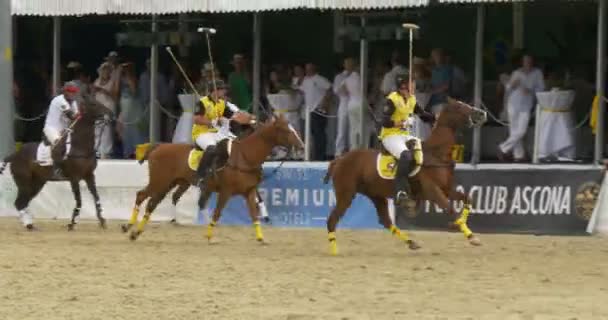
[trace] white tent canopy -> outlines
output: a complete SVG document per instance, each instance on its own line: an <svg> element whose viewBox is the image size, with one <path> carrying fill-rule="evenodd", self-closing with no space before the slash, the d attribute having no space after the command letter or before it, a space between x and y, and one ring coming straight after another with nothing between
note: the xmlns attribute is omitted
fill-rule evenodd
<svg viewBox="0 0 608 320"><path fill-rule="evenodd" d="M209 12L213 13L226 12L255 12L297 9L359 10L368 9L382 9L424 6L429 5L429 0L11 0L11 9L12 15L23 16L68 16L91 15L124 14L134 14L151 15L172 14L194 12Z"/></svg>

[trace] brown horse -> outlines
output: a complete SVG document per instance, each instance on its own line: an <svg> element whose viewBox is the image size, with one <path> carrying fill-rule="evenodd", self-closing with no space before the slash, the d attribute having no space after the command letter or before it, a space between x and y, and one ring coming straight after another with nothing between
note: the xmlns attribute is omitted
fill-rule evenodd
<svg viewBox="0 0 608 320"><path fill-rule="evenodd" d="M256 201L257 187L261 179L261 166L274 147L279 145L303 148L303 143L296 133L282 116L271 120L258 128L250 135L241 139L232 141L230 148L228 140L222 140L218 145L218 149L224 153L227 162L222 168L218 169L212 177L206 180L204 188L199 199L199 209L204 208L212 192L218 192L218 200L208 232L208 238L211 239L211 231L219 219L222 210L228 199L234 195L242 195L246 197L250 215L256 228L256 235L258 240L263 240L258 218L258 209ZM147 187L138 192L135 206L129 223L123 226L123 231L127 232L137 221L139 213L139 207L144 200L149 197L144 216L138 224L137 229L131 232L130 239L135 240L140 236L152 213L158 204L174 187L179 186L173 195L174 204L191 184L195 184L197 179L196 173L186 165L192 146L184 144L161 144L146 152L146 157L149 165L150 181Z"/></svg>
<svg viewBox="0 0 608 320"><path fill-rule="evenodd" d="M0 171L0 175L8 163L12 163L10 169L14 181L18 188L18 194L14 204L28 230L33 230L34 227L27 209L31 200L39 193L48 181L69 181L76 203L75 207L72 213L71 221L68 225L68 230L73 230L76 224L76 220L80 213L82 203L79 182L84 180L95 201L97 217L102 228L106 228L106 223L102 215L102 208L96 187L94 171L97 165L94 128L95 130L95 121L106 116L111 116L112 112L89 97L85 97L80 106L82 117L73 124L70 143L71 147L66 159L60 165L66 179L55 180L52 165L42 165L37 162L37 150L40 143L27 143L18 151L6 157ZM60 149L66 149L65 145L68 135L63 135L56 148L53 152L60 152Z"/></svg>
<svg viewBox="0 0 608 320"><path fill-rule="evenodd" d="M487 120L485 112L458 101L449 99L449 103L441 113L437 120L430 136L423 144L424 163L419 173L409 179L413 193L412 197L419 203L424 200L432 201L440 207L454 213L449 200L463 201L465 205L462 213L455 223L473 245L481 245L480 241L467 226L467 219L470 208L470 200L467 195L456 191L454 187L454 163L451 157L452 148L455 143L455 136L457 129L467 124L471 127L483 124ZM327 221L328 237L331 253L337 255L337 247L335 233L337 223L349 207L356 194L360 193L368 197L375 206L380 223L393 234L407 243L410 249L414 250L420 248L417 243L409 239L407 233L403 232L396 227L390 219L388 211L387 198L391 197L394 189L394 180L381 177L377 170L377 160L380 152L376 150L367 150L362 149L349 152L331 162L324 183L332 179L336 197L336 206L332 211Z"/></svg>

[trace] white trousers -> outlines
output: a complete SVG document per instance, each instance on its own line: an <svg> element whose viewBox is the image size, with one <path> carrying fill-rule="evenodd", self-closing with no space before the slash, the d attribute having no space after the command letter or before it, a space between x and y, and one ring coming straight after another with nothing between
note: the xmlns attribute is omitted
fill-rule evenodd
<svg viewBox="0 0 608 320"><path fill-rule="evenodd" d="M335 156L343 155L348 149L348 143L352 144L354 142L348 139L350 123L349 122L349 113L348 104L341 101L338 108L337 115L337 126L336 137Z"/></svg>
<svg viewBox="0 0 608 320"><path fill-rule="evenodd" d="M508 112L509 118L509 136L499 147L502 152L505 153L513 152L513 157L517 160L523 159L525 155L524 138L527 130L530 117L530 110L514 110L514 108L509 108Z"/></svg>
<svg viewBox="0 0 608 320"><path fill-rule="evenodd" d="M221 135L217 133L211 132L206 132L208 133L203 133L197 136L195 142L201 149L205 150L210 146L215 145L224 138L223 135Z"/></svg>
<svg viewBox="0 0 608 320"><path fill-rule="evenodd" d="M46 126L43 128L43 132L48 141L52 144L55 144L57 140L61 137L61 131L55 128L49 126Z"/></svg>
<svg viewBox="0 0 608 320"><path fill-rule="evenodd" d="M351 150L358 148L367 148L369 145L369 136L367 126L361 127L361 121L366 122L362 108L362 102L357 102L349 103L348 108L349 137L349 141ZM361 131L363 128L363 132Z"/></svg>
<svg viewBox="0 0 608 320"><path fill-rule="evenodd" d="M407 145L406 147L406 142L412 139L418 139L414 137L409 135L401 135L395 134L397 135L391 135L386 137L382 139L382 144L387 151L396 158L399 159L402 152L408 150Z"/></svg>
<svg viewBox="0 0 608 320"><path fill-rule="evenodd" d="M113 135L112 128L111 124L102 124L102 122L96 122L95 127L95 146L99 146L97 151L102 158L106 158L110 157L113 149Z"/></svg>

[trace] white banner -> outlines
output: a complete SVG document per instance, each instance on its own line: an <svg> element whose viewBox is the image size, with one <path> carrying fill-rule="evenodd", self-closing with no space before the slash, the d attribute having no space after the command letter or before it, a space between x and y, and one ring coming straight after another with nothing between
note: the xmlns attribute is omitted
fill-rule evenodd
<svg viewBox="0 0 608 320"><path fill-rule="evenodd" d="M97 187L103 209L103 216L109 220L128 220L135 202L136 192L146 186L148 181L148 169L147 162L140 166L136 161L114 160L103 160L98 162L96 173ZM70 219L75 203L69 182L48 182L39 194L30 202L29 211L35 218L54 219ZM193 224L196 217L198 194L198 189L192 187L181 197L176 209L172 204L170 192L166 197L157 207L152 216L152 221L167 221L171 219L177 214L178 222L185 224ZM14 204L17 194L17 187L12 178L9 166L0 177L0 217L18 217ZM82 200L81 219L96 219L95 207L93 199L83 180L80 185ZM145 211L145 201L140 209L140 217Z"/></svg>

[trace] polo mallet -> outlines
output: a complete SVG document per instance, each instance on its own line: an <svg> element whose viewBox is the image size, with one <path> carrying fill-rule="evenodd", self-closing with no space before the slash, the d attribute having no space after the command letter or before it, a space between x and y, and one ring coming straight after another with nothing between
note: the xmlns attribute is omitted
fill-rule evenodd
<svg viewBox="0 0 608 320"><path fill-rule="evenodd" d="M211 45L210 38L209 34L216 34L216 29L212 28L208 28L200 27L196 31L200 33L205 33L208 49L208 56L210 61L211 67L211 71L212 81L214 88L213 88L216 93L217 91L217 87L215 77L215 66L213 61Z"/></svg>
<svg viewBox="0 0 608 320"><path fill-rule="evenodd" d="M181 65L176 58L173 53L171 47L168 46L165 48L166 50L172 58L175 63L178 67L183 76L188 84L196 95L199 97L201 97L201 96L198 92L185 72Z"/></svg>
<svg viewBox="0 0 608 320"><path fill-rule="evenodd" d="M414 30L418 30L420 28L418 25L410 23L405 23L401 26L409 31L409 84L409 90L411 95L413 92L412 79L413 69L412 71L413 61L413 32Z"/></svg>
<svg viewBox="0 0 608 320"><path fill-rule="evenodd" d="M54 150L61 140L63 140L72 129L75 125L80 119L81 118L77 118L76 120L71 123L67 130L64 130L55 144L51 145L51 151Z"/></svg>

